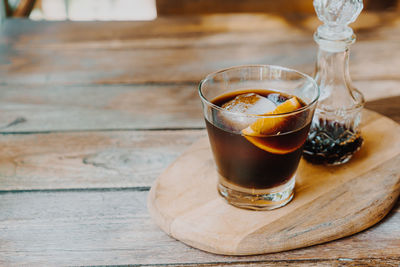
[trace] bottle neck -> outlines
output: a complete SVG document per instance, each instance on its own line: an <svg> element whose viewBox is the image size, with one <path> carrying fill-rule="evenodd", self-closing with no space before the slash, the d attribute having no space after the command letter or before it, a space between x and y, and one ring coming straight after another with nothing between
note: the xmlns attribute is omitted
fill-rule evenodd
<svg viewBox="0 0 400 267"><path fill-rule="evenodd" d="M327 110L343 110L352 107L357 106L360 101L356 95L354 95L354 88L353 88L349 72L349 48L347 47L343 50L334 52L325 50L321 45L318 52L318 56L316 68L315 79L320 88L319 108Z"/></svg>
<svg viewBox="0 0 400 267"><path fill-rule="evenodd" d="M355 42L355 36L351 35L344 39L328 39L320 35L318 31L314 35L315 40L319 46L317 64L316 68L315 79L320 88L320 95L318 107L320 109L339 112L342 111L357 107L363 107L364 99L361 93L357 90L353 88L349 72L349 48L351 44Z"/></svg>
<svg viewBox="0 0 400 267"><path fill-rule="evenodd" d="M320 47L318 54L317 62L316 71L315 77L319 85L344 85L350 82L349 67L349 50L347 47L345 50L338 52L332 52L324 50Z"/></svg>
<svg viewBox="0 0 400 267"><path fill-rule="evenodd" d="M320 102L322 102L335 92L335 95L343 98L347 95L352 96L351 89L352 89L349 71L349 48L351 44L355 42L355 34L351 35L344 39L328 39L321 35L319 30L314 35L314 39L319 46L317 62L316 68L315 79L320 88ZM329 106L333 106L337 107L341 103L333 103L335 99L329 99L330 104L326 103Z"/></svg>

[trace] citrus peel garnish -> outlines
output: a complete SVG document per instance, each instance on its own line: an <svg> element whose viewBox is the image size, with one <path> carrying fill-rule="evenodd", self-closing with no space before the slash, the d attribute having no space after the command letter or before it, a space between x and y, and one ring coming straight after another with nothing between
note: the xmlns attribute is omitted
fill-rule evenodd
<svg viewBox="0 0 400 267"><path fill-rule="evenodd" d="M256 121L246 128L242 130L242 134L246 136L259 136L259 137L271 134L276 133L276 129L280 127L285 120L285 117L279 116L270 116L272 117L260 118L256 120ZM276 107L272 112L269 112L262 115L274 115L292 112L302 107L302 106L296 97L292 97Z"/></svg>
<svg viewBox="0 0 400 267"><path fill-rule="evenodd" d="M279 154L281 155L289 153L294 151L298 149L303 143L299 144L299 146L291 147L293 148L287 149L276 148L266 145L266 144L259 141L257 137L248 136L244 136L246 139L254 145L263 150L273 154Z"/></svg>
<svg viewBox="0 0 400 267"><path fill-rule="evenodd" d="M275 154L286 154L295 151L300 147L295 147L288 149L280 149L269 146L259 140L257 138L272 134L277 133L285 121L285 117L279 116L270 116L272 117L261 118L257 120L249 126L241 131L246 139L256 146L265 151ZM273 115L287 113L294 111L302 107L302 106L296 97L292 97L276 107L273 111L263 115Z"/></svg>

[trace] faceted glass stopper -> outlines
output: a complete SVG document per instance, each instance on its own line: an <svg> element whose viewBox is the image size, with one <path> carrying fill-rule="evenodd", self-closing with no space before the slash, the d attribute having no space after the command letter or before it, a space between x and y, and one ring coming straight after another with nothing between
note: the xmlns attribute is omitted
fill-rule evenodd
<svg viewBox="0 0 400 267"><path fill-rule="evenodd" d="M353 30L349 27L347 25L355 21L358 16L363 8L363 4L362 0L314 0L313 2L315 10L319 19L325 24L318 28L318 35L324 39L333 40L341 40L348 39L352 38Z"/></svg>

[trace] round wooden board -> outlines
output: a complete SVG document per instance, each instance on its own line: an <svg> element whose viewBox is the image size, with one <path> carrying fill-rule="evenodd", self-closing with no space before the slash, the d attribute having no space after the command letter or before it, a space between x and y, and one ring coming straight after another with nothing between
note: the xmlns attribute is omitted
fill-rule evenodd
<svg viewBox="0 0 400 267"><path fill-rule="evenodd" d="M389 211L394 204L400 192L400 126L391 120L372 111L364 111L362 133L366 143L350 162L341 166L331 167L312 165L302 160L298 169L294 199L287 206L271 211L253 211L236 208L228 204L217 192L217 175L207 137L203 138L194 144L179 158L156 180L149 193L148 207L153 219L169 235L193 247L213 253L229 255L248 255L283 251L317 244L333 240L356 233L373 225L382 219Z"/></svg>

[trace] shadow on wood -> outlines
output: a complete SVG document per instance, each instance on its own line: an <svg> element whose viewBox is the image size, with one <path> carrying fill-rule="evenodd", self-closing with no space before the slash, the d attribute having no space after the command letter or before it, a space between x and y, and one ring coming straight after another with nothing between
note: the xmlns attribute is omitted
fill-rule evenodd
<svg viewBox="0 0 400 267"><path fill-rule="evenodd" d="M389 117L395 121L399 123L400 123L400 116L399 112L400 100L400 96L397 96L393 97L381 99L380 99L366 103L366 108L373 110L385 116Z"/></svg>

